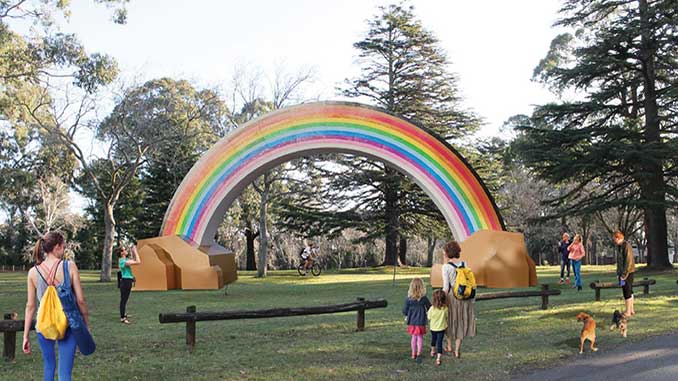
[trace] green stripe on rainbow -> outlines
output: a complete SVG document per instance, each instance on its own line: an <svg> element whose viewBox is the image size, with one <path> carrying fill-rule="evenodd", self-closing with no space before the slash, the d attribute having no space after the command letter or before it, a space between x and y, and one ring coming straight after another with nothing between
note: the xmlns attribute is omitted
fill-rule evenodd
<svg viewBox="0 0 678 381"><path fill-rule="evenodd" d="M503 230L503 222L490 194L473 170L458 153L440 138L409 122L373 108L354 104L335 102L320 102L291 107L264 116L234 131L217 143L196 163L175 193L163 223L161 235L179 235L204 245L210 244L227 208L251 179L273 166L296 157L316 152L350 152L385 161L412 178L432 199L441 210L456 238L462 241L475 231L483 229Z"/></svg>

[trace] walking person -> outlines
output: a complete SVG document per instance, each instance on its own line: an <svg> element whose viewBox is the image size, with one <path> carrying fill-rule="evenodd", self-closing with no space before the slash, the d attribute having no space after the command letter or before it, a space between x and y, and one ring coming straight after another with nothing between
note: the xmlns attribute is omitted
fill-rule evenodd
<svg viewBox="0 0 678 381"><path fill-rule="evenodd" d="M570 237L568 233L564 233L561 240L558 245L558 250L560 254L561 262L560 278L559 285L564 283L569 284L570 269L570 265L569 254L568 248L572 242L570 241ZM567 275L564 279L565 272L564 272L567 267Z"/></svg>
<svg viewBox="0 0 678 381"><path fill-rule="evenodd" d="M425 296L426 292L426 288L421 278L414 278L411 282L408 291L408 295L403 308L402 313L406 316L405 320L407 324L407 331L411 338L411 358L420 361L423 344L423 337L426 333L427 313L431 305L429 299Z"/></svg>
<svg viewBox="0 0 678 381"><path fill-rule="evenodd" d="M568 248L569 254L569 260L571 261L575 279L575 284L572 288L577 288L578 292L582 290L581 262L582 259L585 255L584 247L582 243L582 238L580 234L576 234L574 237L573 242Z"/></svg>
<svg viewBox="0 0 678 381"><path fill-rule="evenodd" d="M627 316L631 316L635 315L634 305L633 286L635 266L632 244L625 240L624 234L617 230L613 235L613 239L617 247L615 248L616 262L617 267L616 270L619 282L622 287L623 296L625 300L625 307L626 309L624 313Z"/></svg>
<svg viewBox="0 0 678 381"><path fill-rule="evenodd" d="M87 327L89 327L88 311L82 290L78 268L72 261L63 261L65 242L63 235L57 232L48 232L45 236L39 239L33 250L33 255L36 265L29 270L27 280L27 300L26 304L23 343L22 347L25 354L30 354L32 350L29 336L34 314L49 286L55 286L63 283L70 284L75 296L77 307ZM65 330L64 336L59 339L53 340L45 338L36 325L36 331L43 360L43 380L53 381L57 372L59 381L70 381L74 364L77 342L76 338L70 326ZM55 344L58 348L58 363L55 349ZM69 279L65 278L66 274Z"/></svg>
<svg viewBox="0 0 678 381"><path fill-rule="evenodd" d="M136 246L132 245L130 249L134 258L129 258L129 253L126 247L120 248L119 255L119 268L121 273L120 286L120 303L119 307L120 317L120 321L124 324L130 324L126 310L126 306L133 286L134 276L131 267L142 263L137 251Z"/></svg>
<svg viewBox="0 0 678 381"><path fill-rule="evenodd" d="M442 290L437 290L432 294L433 302L427 313L428 320L430 321L430 327L432 336L431 345L431 357L436 357L435 364L440 366L443 350L443 340L448 324L449 316L448 311L449 311L447 298L447 294Z"/></svg>
<svg viewBox="0 0 678 381"><path fill-rule="evenodd" d="M455 241L450 241L444 246L444 251L448 261L442 268L443 280L443 290L448 296L449 308L447 334L447 352L453 352L454 357L461 358L460 348L462 340L466 337L474 337L476 334L476 323L474 307L475 299L467 299L461 300L454 296L453 289L457 274L457 268L466 266L464 262L460 260L461 246ZM452 341L456 343L453 351L452 347Z"/></svg>

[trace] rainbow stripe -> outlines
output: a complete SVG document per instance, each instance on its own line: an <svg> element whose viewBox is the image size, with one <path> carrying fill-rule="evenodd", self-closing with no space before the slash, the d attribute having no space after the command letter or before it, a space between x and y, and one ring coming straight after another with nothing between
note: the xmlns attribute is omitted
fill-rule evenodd
<svg viewBox="0 0 678 381"><path fill-rule="evenodd" d="M178 188L166 213L161 235L180 235L194 242L210 244L226 209L252 179L271 167L296 157L315 152L348 152L360 154L387 162L409 176L429 195L444 215L456 239L463 240L480 229L503 230L503 221L491 196L478 176L460 155L442 139L409 122L376 109L351 103L331 102L319 102L292 107L268 114L235 130L217 143L196 163Z"/></svg>

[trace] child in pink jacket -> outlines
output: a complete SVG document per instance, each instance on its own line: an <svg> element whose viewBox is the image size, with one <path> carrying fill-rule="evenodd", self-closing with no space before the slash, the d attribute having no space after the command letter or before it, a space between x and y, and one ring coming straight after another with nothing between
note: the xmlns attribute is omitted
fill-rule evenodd
<svg viewBox="0 0 678 381"><path fill-rule="evenodd" d="M584 249L582 242L581 234L576 234L573 240L573 243L568 247L569 255L568 257L571 261L574 274L575 278L575 283L573 287L576 287L578 291L582 290L581 263L582 258L586 255Z"/></svg>

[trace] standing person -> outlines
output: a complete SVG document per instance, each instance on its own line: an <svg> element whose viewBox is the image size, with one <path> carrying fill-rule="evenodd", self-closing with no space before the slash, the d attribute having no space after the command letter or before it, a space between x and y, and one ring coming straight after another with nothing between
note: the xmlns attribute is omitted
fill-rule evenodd
<svg viewBox="0 0 678 381"><path fill-rule="evenodd" d="M445 332L448 326L448 307L447 294L442 290L438 290L433 293L433 304L429 309L427 315L429 321L432 336L431 345L431 357L436 356L436 365L440 365L443 351L443 340Z"/></svg>
<svg viewBox="0 0 678 381"><path fill-rule="evenodd" d="M408 291L408 295L402 311L408 327L408 332L411 336L411 358L416 360L420 358L423 345L423 337L426 333L427 311L432 306L426 295L426 289L421 278L414 278L411 282Z"/></svg>
<svg viewBox="0 0 678 381"><path fill-rule="evenodd" d="M569 234L565 232L562 236L562 240L559 243L558 249L560 254L561 260L560 280L559 284L563 284L563 280L565 267L567 268L567 276L564 283L569 284L570 268L570 264L568 247L569 247L571 243Z"/></svg>
<svg viewBox="0 0 678 381"><path fill-rule="evenodd" d="M454 356L460 359L460 348L462 339L466 337L472 337L476 335L476 326L474 306L474 299L469 299L461 300L456 298L453 293L453 288L457 274L456 269L459 267L465 267L465 263L460 259L461 247L456 241L450 241L444 246L444 251L448 261L442 268L443 280L443 291L448 294L449 314L447 332L447 346L446 351L452 352L452 341L455 340Z"/></svg>
<svg viewBox="0 0 678 381"><path fill-rule="evenodd" d="M120 291L120 306L119 304L120 318L121 322L125 324L130 324L126 310L126 307L133 285L134 278L131 267L142 263L137 251L136 246L132 245L131 244L130 249L133 255L132 259L128 258L129 254L127 248L124 247L120 248L119 255L119 268L121 272Z"/></svg>
<svg viewBox="0 0 678 381"><path fill-rule="evenodd" d="M582 258L586 255L584 249L582 242L582 238L580 234L576 234L574 237L573 242L568 248L569 253L569 257L568 257L572 264L572 268L574 273L575 279L575 284L572 288L577 288L578 292L582 290L581 263Z"/></svg>
<svg viewBox="0 0 678 381"><path fill-rule="evenodd" d="M613 240L617 246L615 250L617 268L616 270L619 282L622 287L623 296L625 300L625 315L630 316L635 315L634 305L633 286L635 267L635 263L632 246L629 242L625 240L624 234L617 230L613 235Z"/></svg>
<svg viewBox="0 0 678 381"><path fill-rule="evenodd" d="M30 329L36 308L36 300L39 304L49 285L58 285L65 281L64 276L64 265L62 265L65 243L63 235L58 232L49 232L39 239L33 250L33 255L36 265L29 270L27 280L27 301L26 305L23 341L23 353L28 354L32 352L29 336ZM70 381L73 367L76 349L76 339L69 326L62 339L56 340L47 339L36 329L37 335L43 358L43 380L53 381L56 372L60 381ZM77 266L72 261L66 261L71 285L76 299L77 305L87 327L89 328L88 311L81 285L80 278ZM57 365L55 346L57 344L59 356Z"/></svg>

